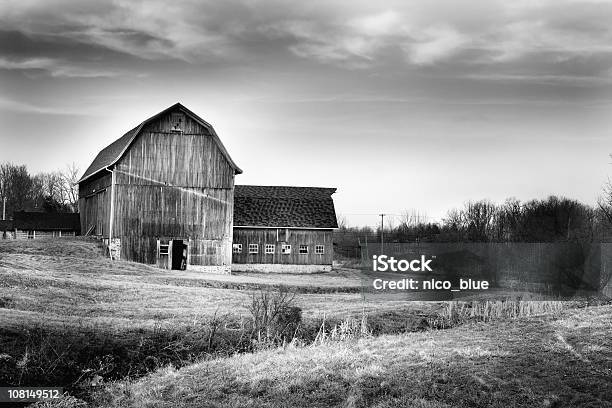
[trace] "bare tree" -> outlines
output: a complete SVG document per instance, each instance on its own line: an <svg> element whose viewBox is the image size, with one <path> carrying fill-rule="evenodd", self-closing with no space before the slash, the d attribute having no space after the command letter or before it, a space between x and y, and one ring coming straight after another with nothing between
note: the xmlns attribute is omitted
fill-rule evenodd
<svg viewBox="0 0 612 408"><path fill-rule="evenodd" d="M7 214L11 214L15 211L20 210L29 209L33 206L32 187L33 181L29 174L25 165L15 165L11 163L0 164L0 199L6 198L7 202L6 210Z"/></svg>
<svg viewBox="0 0 612 408"><path fill-rule="evenodd" d="M410 209L403 212L401 216L401 223L407 227L415 227L422 224L426 224L428 219L427 214L418 210L414 209Z"/></svg>
<svg viewBox="0 0 612 408"><path fill-rule="evenodd" d="M34 203L34 207L48 211L56 211L65 212L67 211L78 212L78 185L76 184L78 180L79 170L75 163L67 165L65 169L52 172L42 172L37 174L32 180L32 195Z"/></svg>
<svg viewBox="0 0 612 408"><path fill-rule="evenodd" d="M464 219L463 212L456 209L452 209L447 212L446 216L443 220L444 226L450 230L457 231L463 230L464 225Z"/></svg>
<svg viewBox="0 0 612 408"><path fill-rule="evenodd" d="M79 196L78 185L77 183L79 179L80 170L79 169L74 162L71 164L67 165L65 169L61 172L63 193L64 198L64 202L71 207L73 212L78 212L78 200Z"/></svg>
<svg viewBox="0 0 612 408"><path fill-rule="evenodd" d="M518 240L520 227L523 219L523 206L519 199L512 197L507 199L503 204L499 206L495 214L493 225L495 232L494 238L499 241L506 242Z"/></svg>
<svg viewBox="0 0 612 408"><path fill-rule="evenodd" d="M346 216L345 216L341 214L337 214L337 221L338 227L340 230L344 230L348 229L348 222Z"/></svg>
<svg viewBox="0 0 612 408"><path fill-rule="evenodd" d="M482 200L474 202L470 201L466 203L465 207L463 210L463 218L465 225L467 227L468 239L475 241L486 241L491 238L494 218L497 208L495 204L488 200Z"/></svg>
<svg viewBox="0 0 612 408"><path fill-rule="evenodd" d="M598 199L598 206L601 213L607 221L608 223L612 225L612 182L609 178L603 187L602 192Z"/></svg>

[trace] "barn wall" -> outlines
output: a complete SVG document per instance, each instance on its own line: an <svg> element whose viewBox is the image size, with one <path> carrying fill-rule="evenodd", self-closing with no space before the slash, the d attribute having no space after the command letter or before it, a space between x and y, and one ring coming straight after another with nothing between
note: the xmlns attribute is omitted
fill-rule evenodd
<svg viewBox="0 0 612 408"><path fill-rule="evenodd" d="M121 258L146 263L156 263L157 239L192 239L190 247L191 265L214 265L229 264L231 259L231 226L233 210L233 192L229 189L183 188L165 186L155 186L120 184L115 186L115 219L113 236L121 239Z"/></svg>
<svg viewBox="0 0 612 408"><path fill-rule="evenodd" d="M234 170L206 129L182 114L182 133L170 132L173 122L169 114L145 127L115 168L115 189L113 237L121 239L121 258L150 264L157 263L157 239L182 239L189 242L190 265L231 265Z"/></svg>
<svg viewBox="0 0 612 408"><path fill-rule="evenodd" d="M242 244L242 253L232 253L232 262L236 264L281 264L304 265L332 265L333 259L332 230L315 230L264 228L234 228L233 244ZM265 244L275 244L275 254L265 254ZM291 254L281 254L282 244L292 245ZM258 254L249 254L249 244L259 244ZM299 244L308 245L309 254L299 254ZM315 254L315 245L324 245L324 254Z"/></svg>
<svg viewBox="0 0 612 408"><path fill-rule="evenodd" d="M108 236L110 221L110 209L111 173L104 171L101 174L79 184L79 208L81 228L81 233L85 235L92 225L96 225L95 235Z"/></svg>
<svg viewBox="0 0 612 408"><path fill-rule="evenodd" d="M116 184L134 184L151 185L167 183L174 186L225 188L233 188L235 171L229 163L206 128L201 126L189 118L183 117L183 123L184 133L171 132L171 115L167 115L145 127L116 167Z"/></svg>

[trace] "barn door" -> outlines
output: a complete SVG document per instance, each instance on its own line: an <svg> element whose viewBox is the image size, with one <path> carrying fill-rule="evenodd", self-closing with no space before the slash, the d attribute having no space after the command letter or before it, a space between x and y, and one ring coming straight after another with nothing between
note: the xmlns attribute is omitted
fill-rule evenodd
<svg viewBox="0 0 612 408"><path fill-rule="evenodd" d="M171 264L171 269L176 270L185 270L187 263L188 248L183 240L171 240L172 247Z"/></svg>

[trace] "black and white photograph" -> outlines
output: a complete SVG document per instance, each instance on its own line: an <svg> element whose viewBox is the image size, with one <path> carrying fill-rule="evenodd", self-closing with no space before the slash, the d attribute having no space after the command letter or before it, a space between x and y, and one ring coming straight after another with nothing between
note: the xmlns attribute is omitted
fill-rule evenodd
<svg viewBox="0 0 612 408"><path fill-rule="evenodd" d="M0 0L0 407L47 408L310 408L612 407L612 0L346 0L297 2L273 0Z"/></svg>

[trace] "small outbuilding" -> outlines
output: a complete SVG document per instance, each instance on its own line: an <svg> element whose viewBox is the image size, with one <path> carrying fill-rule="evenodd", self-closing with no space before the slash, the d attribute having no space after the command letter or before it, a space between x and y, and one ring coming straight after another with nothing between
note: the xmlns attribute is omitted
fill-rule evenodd
<svg viewBox="0 0 612 408"><path fill-rule="evenodd" d="M245 271L295 273L309 273L331 271L333 259L333 248L332 235L337 226L337 221L332 196L336 188L306 187L265 186L235 185L234 194L234 210L232 271Z"/></svg>
<svg viewBox="0 0 612 408"><path fill-rule="evenodd" d="M80 222L78 213L54 213L34 212L14 211L10 234L7 230L6 238L21 239L33 239L47 237L61 237L74 236L80 234Z"/></svg>

